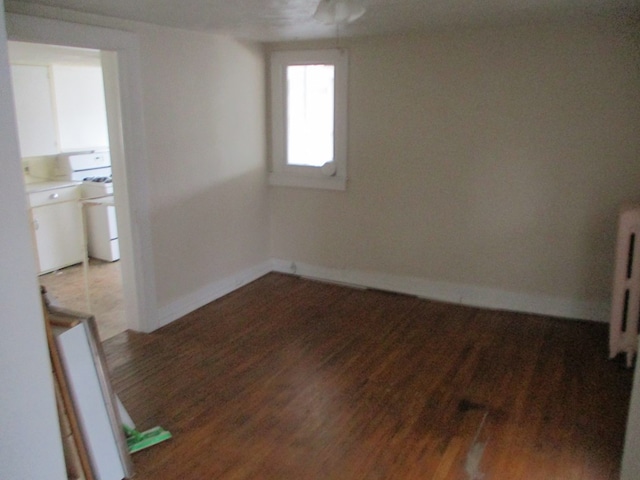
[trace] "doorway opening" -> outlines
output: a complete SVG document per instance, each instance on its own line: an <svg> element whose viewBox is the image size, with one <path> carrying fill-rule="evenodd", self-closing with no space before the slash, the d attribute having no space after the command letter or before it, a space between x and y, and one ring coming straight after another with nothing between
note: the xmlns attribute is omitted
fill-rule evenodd
<svg viewBox="0 0 640 480"><path fill-rule="evenodd" d="M47 289L49 300L58 306L94 314L101 339L105 340L127 329L130 325L125 307L114 194L118 195L117 176L112 177L106 100L114 98L105 95L103 78L102 55L100 50L10 41L9 49L19 130L19 136L26 191L30 199L30 212L40 284Z"/></svg>
<svg viewBox="0 0 640 480"><path fill-rule="evenodd" d="M118 212L117 221L121 258L122 281L126 323L129 329L145 332L154 331L158 326L153 251L151 232L148 172L144 123L142 79L139 39L135 33L38 17L6 13L7 40L39 44L100 50L106 101L110 152L114 179L119 186L115 201Z"/></svg>

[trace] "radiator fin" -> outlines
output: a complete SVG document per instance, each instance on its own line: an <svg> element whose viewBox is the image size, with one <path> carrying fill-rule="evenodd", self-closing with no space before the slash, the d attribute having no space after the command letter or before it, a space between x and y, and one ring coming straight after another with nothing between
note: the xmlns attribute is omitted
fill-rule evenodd
<svg viewBox="0 0 640 480"><path fill-rule="evenodd" d="M638 342L638 326L640 322L640 243L636 240L640 232L640 206L622 208L619 216L616 249L611 309L609 346L611 359L623 352L627 357L627 365L631 366L633 358L637 352Z"/></svg>

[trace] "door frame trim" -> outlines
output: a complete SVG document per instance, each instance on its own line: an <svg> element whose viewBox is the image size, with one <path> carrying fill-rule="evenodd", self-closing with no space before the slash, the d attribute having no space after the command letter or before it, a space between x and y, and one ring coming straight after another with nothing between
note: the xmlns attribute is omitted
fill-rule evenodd
<svg viewBox="0 0 640 480"><path fill-rule="evenodd" d="M138 36L133 33L106 28L17 14L6 13L6 24L9 41L17 41L96 49L101 51L104 78L114 183L119 187L115 199L117 209L126 321L129 329L148 332L157 329L157 308L150 221L148 170L142 100L142 87Z"/></svg>

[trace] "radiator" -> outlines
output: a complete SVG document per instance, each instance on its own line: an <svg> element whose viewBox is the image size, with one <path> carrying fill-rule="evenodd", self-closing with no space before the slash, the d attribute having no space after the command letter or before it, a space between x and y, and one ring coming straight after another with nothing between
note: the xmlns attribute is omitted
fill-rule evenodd
<svg viewBox="0 0 640 480"><path fill-rule="evenodd" d="M638 337L638 325L640 314L640 206L624 207L620 212L616 247L610 325L610 359L621 353L626 353L627 366L631 367L633 356L637 353Z"/></svg>

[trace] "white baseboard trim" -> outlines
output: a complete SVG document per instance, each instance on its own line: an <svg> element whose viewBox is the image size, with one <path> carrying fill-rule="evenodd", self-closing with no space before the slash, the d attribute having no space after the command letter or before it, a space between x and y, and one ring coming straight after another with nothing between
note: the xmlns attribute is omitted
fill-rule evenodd
<svg viewBox="0 0 640 480"><path fill-rule="evenodd" d="M608 302L581 301L567 298L544 295L525 294L491 288L429 280L417 277L392 275L382 273L321 267L303 263L278 259L272 259L272 271L299 275L305 277L362 288L372 288L417 296L427 299L490 309L513 311L600 322L608 322L610 307Z"/></svg>
<svg viewBox="0 0 640 480"><path fill-rule="evenodd" d="M417 277L392 275L376 272L337 269L278 259L272 259L212 283L159 309L157 328L164 326L201 307L259 278L272 271L297 275L321 281L341 284L357 288L370 288L412 295L422 298L483 308L545 315L573 319L608 322L610 307L608 302L598 302L580 301L555 296L525 294L484 287L429 280Z"/></svg>
<svg viewBox="0 0 640 480"><path fill-rule="evenodd" d="M156 328L160 328L205 305L259 278L272 271L272 261L267 261L258 265L251 267L212 283L190 294L186 295L166 306L160 308L158 314L158 320Z"/></svg>

